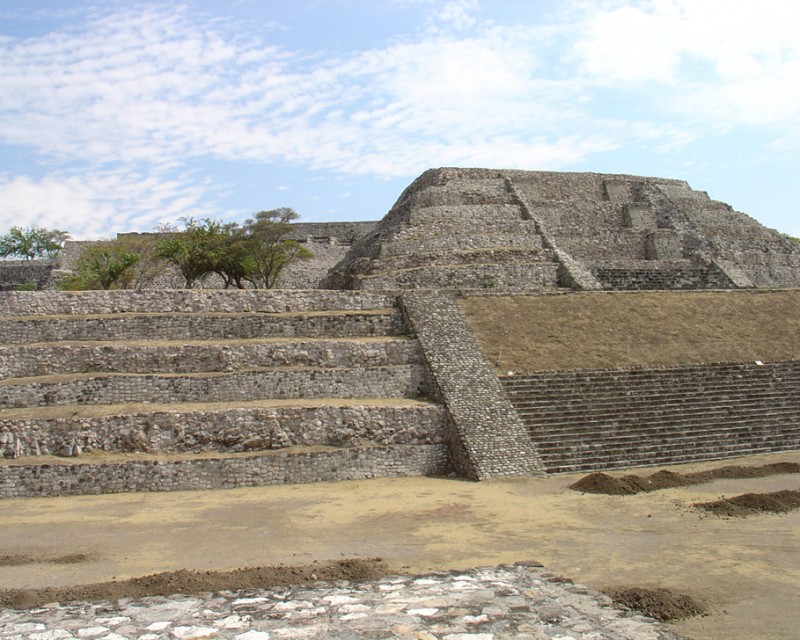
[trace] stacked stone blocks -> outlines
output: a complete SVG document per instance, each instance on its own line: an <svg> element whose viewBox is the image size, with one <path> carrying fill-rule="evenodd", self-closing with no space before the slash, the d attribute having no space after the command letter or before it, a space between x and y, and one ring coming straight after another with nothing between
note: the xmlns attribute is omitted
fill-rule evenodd
<svg viewBox="0 0 800 640"><path fill-rule="evenodd" d="M450 471L445 409L424 399L427 374L422 364L418 341L408 335L393 295L334 292L297 292L121 291L84 293L7 293L0 299L0 326L11 343L0 347L0 450L7 460L0 467L0 496L53 495L57 486L70 493L195 488L446 472ZM158 455L160 460L104 461L101 467L90 458L93 452L113 457L119 454ZM69 463L37 462L40 455L73 456ZM179 454L190 458L170 460ZM171 484L165 479L181 477Z"/></svg>
<svg viewBox="0 0 800 640"><path fill-rule="evenodd" d="M570 472L678 463L797 449L800 445L800 362L789 361L766 363L735 363L598 371L552 371L502 377L508 396L539 450L547 472Z"/></svg>

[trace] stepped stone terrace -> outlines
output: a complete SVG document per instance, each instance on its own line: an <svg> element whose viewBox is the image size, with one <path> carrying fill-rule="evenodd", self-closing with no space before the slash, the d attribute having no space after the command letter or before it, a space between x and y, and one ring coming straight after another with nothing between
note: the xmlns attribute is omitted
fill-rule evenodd
<svg viewBox="0 0 800 640"><path fill-rule="evenodd" d="M436 168L419 176L381 222L297 226L298 239L320 249L316 260L288 271L281 291L221 291L209 279L201 290L173 290L169 278L150 290L104 292L4 291L0 297L0 497L231 487L403 475L450 474L478 480L700 460L800 448L800 376L796 346L800 343L800 249L789 239L676 180L616 175ZM597 300L617 300L620 310L610 325L632 334L649 322L656 344L670 340L696 349L665 363L612 362L596 367L565 325L556 338L572 349L555 365L503 368L501 354L519 351L519 328L540 324L558 301L570 299L591 310ZM694 340L692 327L727 323L748 327L779 348L749 350L723 331L719 340L737 346L710 358ZM514 318L515 328L497 326L487 348L486 326L468 308L471 302L534 299L538 307ZM677 328L670 324L668 290L696 303L698 295L719 296L706 313ZM61 265L46 264L43 286L69 267L77 246L71 246ZM6 290L21 268L0 269ZM744 301L734 318L725 319L732 300ZM751 296L771 297L772 315ZM666 312L645 318L652 307Z"/></svg>

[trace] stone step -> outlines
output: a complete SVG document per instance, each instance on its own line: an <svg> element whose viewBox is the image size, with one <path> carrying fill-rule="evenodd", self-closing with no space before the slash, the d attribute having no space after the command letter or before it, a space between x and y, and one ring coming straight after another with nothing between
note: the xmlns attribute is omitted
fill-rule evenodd
<svg viewBox="0 0 800 640"><path fill-rule="evenodd" d="M535 237L539 236L535 221L522 219L512 219L507 218L494 220L442 220L436 224L438 235L443 241L461 239L467 240L473 237L503 235L512 236L517 235L521 237L530 236ZM388 241L383 244L389 245L407 240L417 242L427 239L432 239L429 225L414 225L406 223L398 228Z"/></svg>
<svg viewBox="0 0 800 640"><path fill-rule="evenodd" d="M602 430L612 430L630 428L635 429L640 433L645 434L651 430L662 432L672 429L693 429L750 420L770 420L777 416L784 420L797 420L800 415L800 408L796 404L792 406L758 408L733 411L708 409L704 411L656 414L620 414L598 417L590 415L584 416L576 416L571 419L540 420L519 416L525 425L537 433L544 434L548 437L555 437L561 433L565 437L576 438Z"/></svg>
<svg viewBox="0 0 800 640"><path fill-rule="evenodd" d="M425 267L479 264L527 264L541 262L555 262L555 256L551 250L539 248L534 250L496 246L485 249L455 250L432 252L426 252L418 251L404 255L379 259L371 265L374 272L381 273Z"/></svg>
<svg viewBox="0 0 800 640"><path fill-rule="evenodd" d="M393 307L396 301L396 296L384 293L323 290L151 290L84 291L10 292L0 296L0 317L17 316L110 314L129 313L141 314L148 313L195 314L212 312L225 313L266 313L340 311L366 310Z"/></svg>
<svg viewBox="0 0 800 640"><path fill-rule="evenodd" d="M625 395L629 397L648 397L654 394L675 394L694 390L698 393L713 393L719 390L746 388L751 385L760 388L773 387L777 388L795 385L800 381L800 372L790 374L755 376L716 376L703 379L697 378L687 378L639 380L617 381L599 380L594 383L587 381L560 384L556 383L539 382L526 386L506 387L509 396L522 400L541 401L561 400L565 398L605 397Z"/></svg>
<svg viewBox="0 0 800 640"><path fill-rule="evenodd" d="M674 446L662 445L623 449L604 449L602 445L553 453L546 451L541 452L543 463L548 472L565 472L579 470L593 471L603 469L634 467L662 464L672 464L729 457L781 451L795 449L800 443L797 437L782 442L775 438L765 437L746 441L731 441L723 439L699 441L693 446L687 446L687 442L678 442Z"/></svg>
<svg viewBox="0 0 800 640"><path fill-rule="evenodd" d="M484 225L490 225L495 221L506 221L513 222L524 219L521 207L514 202L510 202L506 194L501 194L502 203L496 204L461 204L445 206L433 206L419 207L410 212L409 222L413 225L438 225L444 223L480 222Z"/></svg>
<svg viewBox="0 0 800 640"><path fill-rule="evenodd" d="M175 374L74 374L63 376L41 376L34 378L16 378L0 381L0 408L13 408L61 405L110 404L146 402L219 402L279 398L328 397L418 397L423 389L425 376L422 365L397 365L351 369L292 367L247 370L229 373Z"/></svg>
<svg viewBox="0 0 800 640"><path fill-rule="evenodd" d="M796 378L800 375L797 361L789 360L776 362L766 362L761 365L757 365L751 362L729 362L632 369L583 370L573 371L547 371L509 376L501 376L501 381L507 386L512 387L516 385L575 385L582 384L594 386L604 382L622 385L641 384L651 381L661 381L665 384L672 384L676 381L697 381L712 380L726 376L736 380L788 375Z"/></svg>
<svg viewBox="0 0 800 640"><path fill-rule="evenodd" d="M142 373L164 372L179 373L230 371L256 367L297 366L334 367L380 366L416 363L420 361L418 340L399 337L334 339L317 338L293 339L286 338L233 340L197 340L177 342L163 341L66 342L40 343L15 346L0 344L0 379L44 375L101 372Z"/></svg>
<svg viewBox="0 0 800 640"><path fill-rule="evenodd" d="M792 416L788 413L774 412L769 414L732 417L731 421L723 421L711 418L698 418L693 422L689 420L663 423L643 424L634 420L628 423L584 425L563 428L535 427L527 425L532 438L544 446L560 446L564 444L583 443L595 441L607 443L622 442L635 445L639 441L654 439L669 441L681 438L690 438L702 437L714 433L734 434L739 433L746 435L756 429L771 428L779 428L800 433L800 426L785 418Z"/></svg>
<svg viewBox="0 0 800 640"><path fill-rule="evenodd" d="M0 381L0 407L33 407L150 402L217 402L278 399L336 397L349 398L366 397L387 398L417 397L421 394L424 376L421 365L390 365L362 368L296 367L250 368L232 372L188 373L184 374L156 373L147 374L95 373L17 378Z"/></svg>
<svg viewBox="0 0 800 640"><path fill-rule="evenodd" d="M644 467L683 464L702 461L708 461L768 453L775 453L792 450L793 447L783 446L773 442L745 447L737 444L735 448L699 450L688 449L684 446L673 453L649 454L636 459L620 457L602 457L594 456L573 460L568 458L543 460L546 471L550 474L560 474L631 469Z"/></svg>
<svg viewBox="0 0 800 640"><path fill-rule="evenodd" d="M690 414L706 410L733 410L746 409L755 405L800 407L800 400L792 391L764 390L736 394L691 396L687 394L665 397L654 395L651 399L641 398L609 398L590 400L583 402L566 402L561 406L550 403L535 405L512 402L519 415L528 417L532 420L549 421L553 419L569 420L571 417L594 416L601 420L605 416L612 417L622 414L642 416L647 415L665 415Z"/></svg>
<svg viewBox="0 0 800 640"><path fill-rule="evenodd" d="M443 186L432 186L411 194L404 205L409 208L414 209L428 207L469 205L479 205L483 206L509 204L516 205L518 200L512 193L508 192L504 183L499 180L492 181L465 182L456 187L450 184Z"/></svg>
<svg viewBox="0 0 800 640"><path fill-rule="evenodd" d="M390 241L382 244L380 256L382 260L399 255L445 251L459 251L479 249L510 248L538 251L543 250L543 241L541 236L535 232L535 227L531 226L530 231L525 233L489 233L485 231L476 234L460 235L431 236L427 234L420 235L409 233L404 236L398 235Z"/></svg>
<svg viewBox="0 0 800 640"><path fill-rule="evenodd" d="M720 383L713 385L682 384L678 383L671 387L667 385L642 385L632 389L621 387L601 387L582 389L565 389L561 394L558 390L548 389L546 393L508 393L509 398L521 408L533 409L560 406L592 406L607 404L630 403L634 406L639 403L667 402L694 399L702 401L709 399L717 400L729 397L740 398L749 396L760 397L766 394L785 394L798 387L790 381L785 381L779 384L769 380L755 380L749 383L745 380L737 383Z"/></svg>
<svg viewBox="0 0 800 640"><path fill-rule="evenodd" d="M505 382L505 387L509 395L522 398L545 399L571 397L579 397L613 395L648 396L654 393L674 393L676 389L681 390L695 389L701 392L718 389L771 385L777 388L794 385L800 383L800 367L782 368L775 367L762 371L754 370L751 375L732 370L728 372L715 372L711 375L693 374L683 374L648 377L631 377L584 379L543 379L523 381Z"/></svg>
<svg viewBox="0 0 800 640"><path fill-rule="evenodd" d="M369 276L360 276L357 281L357 288L366 290L389 289L508 289L522 291L540 291L558 286L558 264L549 262L537 262L528 264L499 264L444 265L416 268Z"/></svg>
<svg viewBox="0 0 800 640"><path fill-rule="evenodd" d="M142 453L167 453L234 452L277 449L293 446L350 446L367 444L440 444L447 441L445 409L441 405L412 399L337 398L287 400L243 401L223 403L192 403L104 405L13 409L0 411L0 459L42 455L70 456L95 452Z"/></svg>
<svg viewBox="0 0 800 640"><path fill-rule="evenodd" d="M254 313L229 314L223 313L189 314L170 313L67 316L43 316L0 318L0 333L5 344L12 344L83 340L103 341L116 340L161 340L238 339L276 337L357 337L402 335L405 330L399 310L392 308L374 310L268 314Z"/></svg>
<svg viewBox="0 0 800 640"><path fill-rule="evenodd" d="M122 454L97 456L93 463L81 458L40 460L36 458L21 458L11 461L0 461L0 499L44 496L89 495L129 492L204 490L300 483L423 475L445 475L452 470L447 445L389 445L347 448L303 447L270 452L163 456Z"/></svg>

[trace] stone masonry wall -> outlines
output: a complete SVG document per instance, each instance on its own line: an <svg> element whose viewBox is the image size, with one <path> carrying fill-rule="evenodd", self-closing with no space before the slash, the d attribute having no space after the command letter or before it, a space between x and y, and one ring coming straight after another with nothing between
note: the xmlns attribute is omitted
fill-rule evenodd
<svg viewBox="0 0 800 640"><path fill-rule="evenodd" d="M73 376L69 381L32 381L25 384L11 384L14 380L0 382L0 408L13 408L95 404L219 402L228 402L269 399L338 397L343 398L372 397L376 398L399 397L413 398L421 394L424 382L424 374L421 365L394 366L345 369L311 368L265 369L227 373L173 375L169 374L114 374Z"/></svg>
<svg viewBox="0 0 800 640"><path fill-rule="evenodd" d="M417 340L389 338L355 339L320 339L308 340L298 339L290 341L215 342L205 341L190 344L106 343L96 344L86 343L34 345L0 345L0 380L4 378L91 372L145 373L157 371L176 373L231 371L252 367L309 366L361 367L416 363L419 358L419 346Z"/></svg>
<svg viewBox="0 0 800 640"><path fill-rule="evenodd" d="M106 451L117 453L167 453L238 452L284 448L294 446L324 446L347 447L370 445L412 445L445 444L448 437L443 427L445 410L441 405L429 404L394 406L359 404L315 405L310 402L301 406L264 405L232 406L178 410L165 407L126 414L88 415L64 415L48 418L39 413L27 419L0 419L0 458L14 459L24 456L54 455L63 456Z"/></svg>
<svg viewBox="0 0 800 640"><path fill-rule="evenodd" d="M450 415L453 464L462 475L478 480L500 477L535 476L544 474L538 453L525 428L505 395L502 387L485 357L456 300L452 296L439 292L412 291L402 294L401 304L422 346L429 373L429 380L435 384L435 395L441 398Z"/></svg>
<svg viewBox="0 0 800 640"><path fill-rule="evenodd" d="M685 290L712 289L727 289L733 287L730 279L720 270L712 267L685 265L656 265L644 261L640 262L631 261L630 266L623 268L615 266L611 267L595 266L590 270L596 279L602 283L604 290Z"/></svg>
<svg viewBox="0 0 800 640"><path fill-rule="evenodd" d="M446 475L451 469L448 448L444 445L395 445L305 452L277 452L221 458L206 458L186 460L136 460L115 464L54 464L33 466L16 466L10 463L0 464L0 499L50 496L100 494L141 491L179 491L221 489L257 486L420 475Z"/></svg>
<svg viewBox="0 0 800 640"><path fill-rule="evenodd" d="M178 315L114 315L94 317L87 320L72 318L68 316L47 318L0 318L0 332L3 341L14 344L63 340L141 340L155 337L161 340L213 340L223 338L247 339L273 337L357 337L395 335L405 332L402 319L396 309L382 314L369 311L326 314L289 314Z"/></svg>
<svg viewBox="0 0 800 640"><path fill-rule="evenodd" d="M45 295L37 292L8 292L0 297L0 316L18 316L129 313L268 313L359 310L393 307L397 295L382 293L361 293L346 291L240 290L152 290L120 291L107 291L69 292L65 291L49 292Z"/></svg>
<svg viewBox="0 0 800 640"><path fill-rule="evenodd" d="M38 260L20 261L0 260L0 291L13 291L17 286L30 283L35 285L36 289L42 289L46 284L55 265L54 261L50 260Z"/></svg>

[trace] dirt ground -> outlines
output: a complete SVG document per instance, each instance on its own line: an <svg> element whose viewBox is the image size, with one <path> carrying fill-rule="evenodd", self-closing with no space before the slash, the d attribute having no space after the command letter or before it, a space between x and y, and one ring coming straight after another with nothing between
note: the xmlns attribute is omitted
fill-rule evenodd
<svg viewBox="0 0 800 640"><path fill-rule="evenodd" d="M773 361L800 359L800 290L779 291L702 291L575 293L555 295L504 297L479 297L462 299L461 305L479 339L483 351L499 373L559 369L597 369L638 366L705 363L735 361Z"/></svg>
<svg viewBox="0 0 800 640"><path fill-rule="evenodd" d="M234 583L239 568L283 565L289 577L341 571L394 573L492 565L534 559L557 573L600 590L637 588L664 589L691 597L709 612L673 624L677 630L697 640L740 638L796 639L800 633L800 511L738 518L719 517L691 506L749 492L760 493L799 489L798 473L780 473L759 478L726 479L630 495L588 494L568 488L586 474L478 483L436 478L387 479L218 491L27 499L0 502L0 589L37 589L67 587L137 578L163 571L222 571ZM760 466L782 462L800 464L800 451L668 468L683 474L732 465ZM363 560L363 564L324 565L350 558Z"/></svg>

